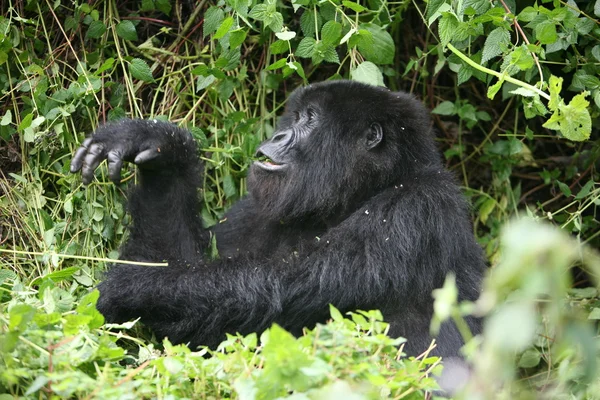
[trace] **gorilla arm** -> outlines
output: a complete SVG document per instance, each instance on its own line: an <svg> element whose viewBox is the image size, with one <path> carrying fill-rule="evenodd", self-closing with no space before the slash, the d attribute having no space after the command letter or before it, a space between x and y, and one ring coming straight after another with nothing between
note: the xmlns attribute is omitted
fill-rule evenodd
<svg viewBox="0 0 600 400"><path fill-rule="evenodd" d="M353 240L331 247L325 247L305 257L288 260L253 261L244 257L218 261L208 265L192 267L147 267L118 265L110 270L106 280L98 286L101 293L98 308L110 322L119 322L138 317L159 336L168 336L173 343L189 343L193 346L204 345L214 346L224 339L224 334L239 332L245 334L256 331L260 332L276 321L296 334L303 328L328 319L330 302L343 311L376 307L381 296L383 287L371 283L380 272L366 269L365 255L360 253L365 245Z"/></svg>
<svg viewBox="0 0 600 400"><path fill-rule="evenodd" d="M118 322L138 317L159 336L168 336L173 343L191 343L192 347L203 345L215 346L224 338L224 334L238 332L245 334L266 329L275 321L297 335L306 326L325 321L329 314L328 304L332 304L343 312L358 309L382 308L390 303L397 304L394 297L409 290L407 283L401 280L405 266L395 264L395 260L381 255L385 262L374 262L367 259L368 242L372 240L384 240L386 232L382 231L376 237L364 238L358 226L353 217L323 235L315 251L305 255L300 248L299 255L286 260L255 261L244 256L189 268L173 266L168 268L121 265L114 267L99 287L101 293L98 308L110 322Z"/></svg>
<svg viewBox="0 0 600 400"><path fill-rule="evenodd" d="M201 167L196 153L198 149L189 132L168 123L158 121L132 120L122 120L116 123L110 123L97 129L91 137L87 138L76 152L71 163L71 172L81 171L84 184L88 184L92 181L96 167L106 158L108 165L109 177L117 184L120 180L121 167L124 161L135 163L139 168L139 184L129 194L129 208L133 221L128 241L121 249L121 258L131 260L148 261L183 260L189 263L200 258L199 254L207 245L198 214L199 207L197 193L201 178Z"/></svg>

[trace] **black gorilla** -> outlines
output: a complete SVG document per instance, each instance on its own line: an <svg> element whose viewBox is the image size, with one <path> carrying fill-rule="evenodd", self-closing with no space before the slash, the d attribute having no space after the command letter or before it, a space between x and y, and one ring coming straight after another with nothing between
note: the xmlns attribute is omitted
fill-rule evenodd
<svg viewBox="0 0 600 400"><path fill-rule="evenodd" d="M297 89L290 97L275 135L260 146L248 177L249 196L239 202L226 214L226 220L214 229L221 260L211 261L203 257L210 237L201 227L197 195L202 171L190 133L170 124L154 121L126 120L100 127L75 153L71 166L73 173L81 169L84 183L89 184L100 161L107 159L110 178L118 182L123 160L138 164L140 182L129 195L129 207L133 220L130 235L121 252L122 259L145 261L169 261L169 267L115 265L101 284L98 307L108 321L119 322L138 317L160 336L168 336L172 342L214 346L223 339L225 333L262 331L275 322L294 333L328 319L330 303L342 311L380 309L391 326L390 335L408 337L407 352L415 355L430 345L429 325L432 314L432 290L441 286L447 273L454 271L461 299L476 299L485 265L482 253L474 239L468 216L468 207L450 173L443 168L434 141L427 110L409 94L347 81L333 81ZM463 342L454 324L446 323L439 333L437 355L455 355ZM468 321L474 332L480 328L475 320Z"/></svg>

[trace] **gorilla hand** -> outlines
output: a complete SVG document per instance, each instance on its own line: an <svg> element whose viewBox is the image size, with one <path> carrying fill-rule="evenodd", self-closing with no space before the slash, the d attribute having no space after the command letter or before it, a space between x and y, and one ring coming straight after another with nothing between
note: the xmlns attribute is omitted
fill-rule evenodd
<svg viewBox="0 0 600 400"><path fill-rule="evenodd" d="M109 123L97 129L91 136L84 140L81 146L77 149L71 162L70 171L74 173L81 170L83 183L87 185L91 182L94 176L94 171L105 158L108 162L108 171L110 179L117 184L120 180L120 172L124 161L132 162L144 169L155 169L174 168L190 162L195 156L195 144L189 132L169 123L159 121L133 120L122 120L115 123Z"/></svg>

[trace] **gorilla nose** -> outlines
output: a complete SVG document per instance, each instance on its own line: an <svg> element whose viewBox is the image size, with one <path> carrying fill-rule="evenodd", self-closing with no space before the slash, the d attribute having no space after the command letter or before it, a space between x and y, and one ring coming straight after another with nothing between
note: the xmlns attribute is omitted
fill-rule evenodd
<svg viewBox="0 0 600 400"><path fill-rule="evenodd" d="M286 142L290 140L292 137L292 131L290 130L286 130L284 131L276 132L272 138L271 137L270 142L274 144L282 142Z"/></svg>

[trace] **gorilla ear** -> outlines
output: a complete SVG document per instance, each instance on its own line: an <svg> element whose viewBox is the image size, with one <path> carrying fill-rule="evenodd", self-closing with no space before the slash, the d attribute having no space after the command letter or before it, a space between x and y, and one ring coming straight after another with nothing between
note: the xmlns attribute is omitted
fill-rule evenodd
<svg viewBox="0 0 600 400"><path fill-rule="evenodd" d="M372 123L367 133L366 138L366 146L368 150L371 150L379 145L383 139L383 130L382 126L378 123Z"/></svg>

